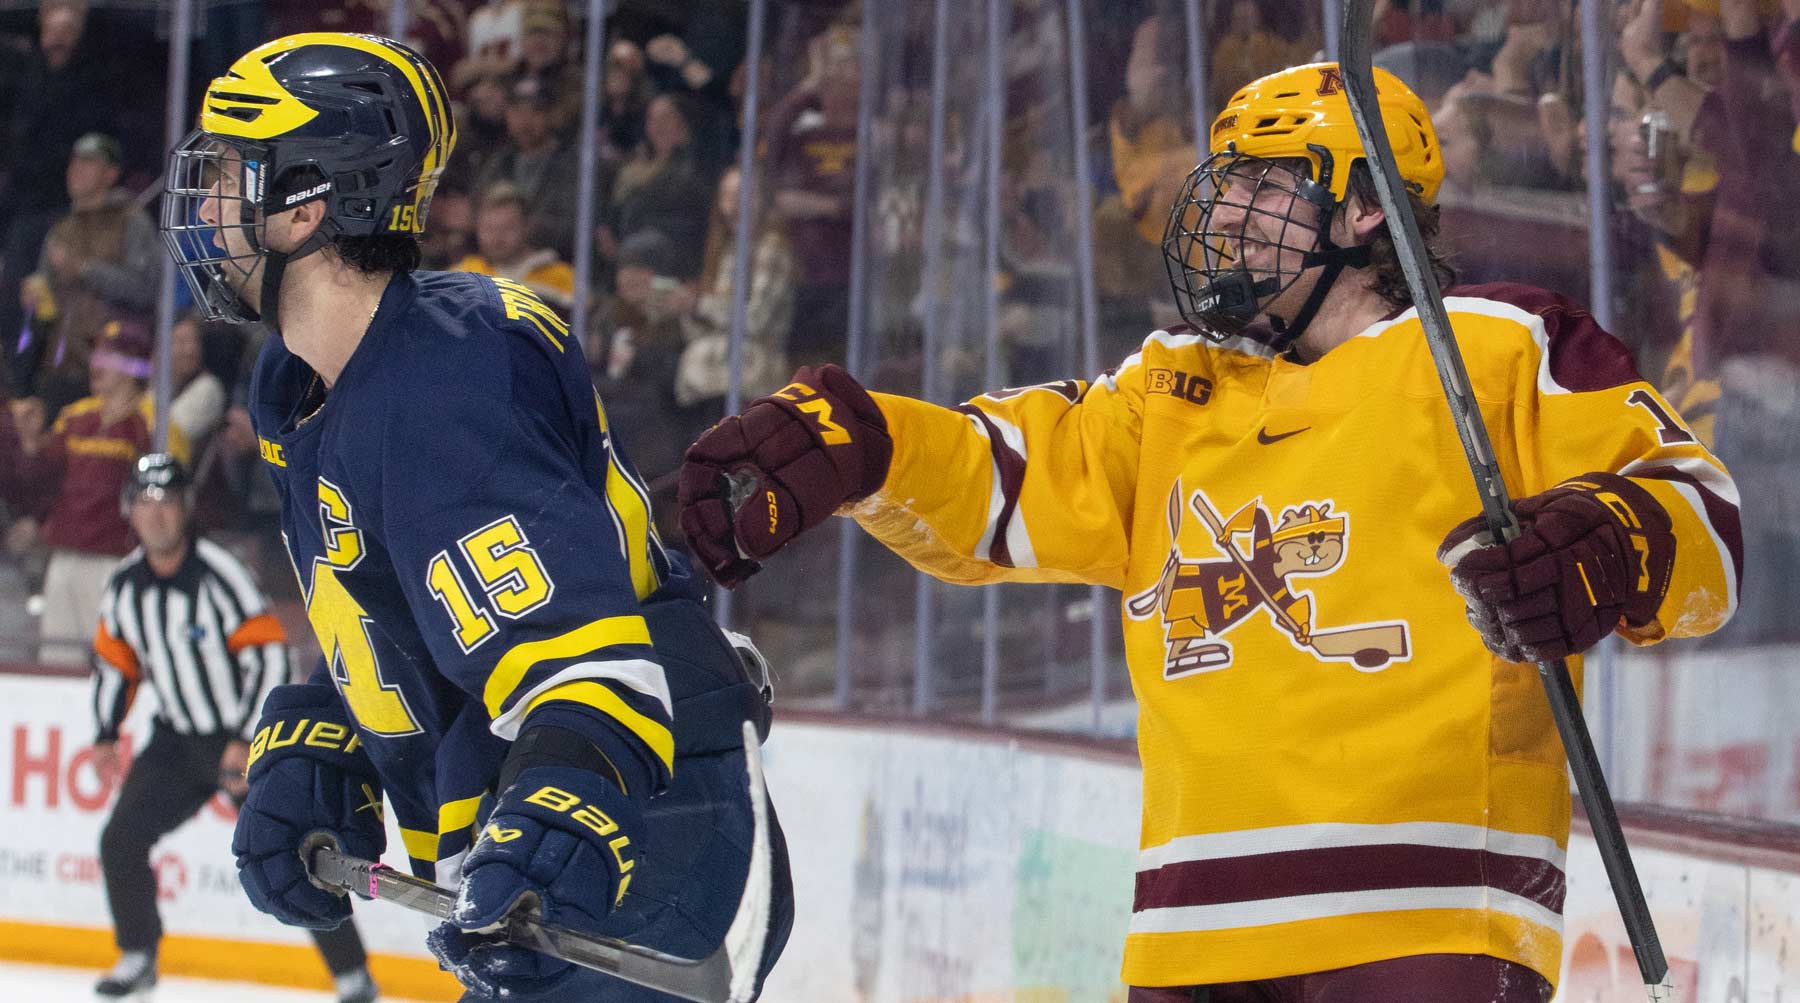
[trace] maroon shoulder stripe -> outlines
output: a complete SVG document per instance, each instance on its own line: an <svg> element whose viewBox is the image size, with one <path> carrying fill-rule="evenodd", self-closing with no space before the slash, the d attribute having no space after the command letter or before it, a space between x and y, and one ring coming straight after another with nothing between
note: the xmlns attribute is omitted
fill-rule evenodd
<svg viewBox="0 0 1800 1003"><path fill-rule="evenodd" d="M1631 470L1627 477L1641 479L1655 479L1684 484L1694 489L1701 499L1707 519L1726 547L1732 560L1736 583L1740 590L1742 585L1744 556L1740 515L1737 507L1715 493L1692 475L1672 467L1662 466Z"/></svg>
<svg viewBox="0 0 1800 1003"><path fill-rule="evenodd" d="M1505 303L1538 316L1544 322L1548 339L1548 368L1555 383L1574 392L1598 391L1641 381L1628 348L1599 325L1587 308L1560 294L1537 287L1515 283L1499 282L1455 287L1446 291L1446 296L1481 298Z"/></svg>
<svg viewBox="0 0 1800 1003"><path fill-rule="evenodd" d="M1546 860L1481 850L1410 844L1380 844L1319 848L1167 864L1137 876L1134 910L1244 902L1308 895L1419 888L1484 887L1505 891L1560 913L1566 889L1564 872Z"/></svg>
<svg viewBox="0 0 1800 1003"><path fill-rule="evenodd" d="M997 565L1010 568L1015 566L1007 543L1007 531L1014 514L1024 479L1026 462L1005 440L1000 430L986 413L970 404L963 404L954 409L959 412L971 416L981 423L987 435L994 465L999 479L1002 496L1002 505L994 524L988 559Z"/></svg>

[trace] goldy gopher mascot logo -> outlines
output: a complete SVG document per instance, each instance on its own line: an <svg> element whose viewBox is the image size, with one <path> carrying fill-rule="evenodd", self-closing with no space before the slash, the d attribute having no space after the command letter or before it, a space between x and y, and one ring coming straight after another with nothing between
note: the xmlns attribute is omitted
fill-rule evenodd
<svg viewBox="0 0 1800 1003"><path fill-rule="evenodd" d="M1345 560L1349 534L1348 514L1332 511L1331 501L1309 502L1283 510L1277 522L1259 501L1249 502L1223 521L1203 492L1196 489L1186 501L1206 524L1223 559L1187 560L1179 546L1184 494L1179 478L1171 490L1168 507L1171 543L1169 556L1156 585L1127 599L1127 614L1137 621L1160 615L1166 636L1165 679L1218 670L1233 664L1232 646L1222 638L1260 609L1267 609L1275 627L1288 635L1294 646L1323 661L1346 661L1363 672L1376 672L1410 657L1406 623L1367 624L1315 631L1312 595L1291 588L1290 577L1330 574ZM1240 540L1248 537L1249 551L1240 549Z"/></svg>

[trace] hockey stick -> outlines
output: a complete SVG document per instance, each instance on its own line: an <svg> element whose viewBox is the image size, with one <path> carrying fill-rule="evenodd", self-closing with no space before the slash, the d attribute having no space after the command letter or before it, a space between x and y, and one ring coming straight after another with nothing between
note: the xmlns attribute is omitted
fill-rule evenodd
<svg viewBox="0 0 1800 1003"><path fill-rule="evenodd" d="M1340 68L1352 113L1399 258L1481 499L1489 533L1497 542L1513 539L1520 531L1481 415L1470 388L1468 377L1426 249L1400 178L1379 106L1371 59L1373 0L1344 0L1339 42ZM1661 1000L1668 966L1565 661L1560 659L1536 664L1592 830L1651 1000Z"/></svg>
<svg viewBox="0 0 1800 1003"><path fill-rule="evenodd" d="M771 854L764 774L754 724L744 723L744 746L754 826L750 864L743 895L721 946L703 959L685 959L611 938L592 936L545 923L518 910L505 920L505 940L646 987L698 1003L747 1003L755 997L756 981L768 930L771 901ZM300 851L314 882L330 890L347 891L363 898L388 901L445 921L451 916L456 893L374 862L342 855L327 837L309 841Z"/></svg>

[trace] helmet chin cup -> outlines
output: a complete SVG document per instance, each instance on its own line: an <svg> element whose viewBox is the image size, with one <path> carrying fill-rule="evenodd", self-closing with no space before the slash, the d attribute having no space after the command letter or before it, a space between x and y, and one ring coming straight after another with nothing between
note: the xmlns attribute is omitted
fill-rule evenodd
<svg viewBox="0 0 1800 1003"><path fill-rule="evenodd" d="M1261 313L1266 300L1271 299L1281 291L1281 283L1271 276L1257 280L1252 273L1243 269L1233 269L1218 275L1200 289L1194 301L1194 313L1209 327L1226 334L1237 334Z"/></svg>

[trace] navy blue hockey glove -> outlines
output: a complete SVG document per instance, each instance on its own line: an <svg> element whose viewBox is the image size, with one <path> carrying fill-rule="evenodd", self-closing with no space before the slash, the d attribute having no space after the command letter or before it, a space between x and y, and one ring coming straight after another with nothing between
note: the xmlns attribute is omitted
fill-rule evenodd
<svg viewBox="0 0 1800 1003"><path fill-rule="evenodd" d="M608 779L590 770L572 766L538 766L524 770L500 795L478 841L464 862L460 889L452 918L431 933L427 942L442 964L467 987L484 996L522 999L552 997L578 969L569 963L501 940L493 934L515 908L530 909L543 921L584 933L600 933L605 919L628 893L637 862L643 822L641 808Z"/></svg>
<svg viewBox="0 0 1800 1003"><path fill-rule="evenodd" d="M312 885L298 851L308 835L322 832L334 839L345 854L378 861L386 843L378 776L337 693L329 687L310 684L276 686L268 697L250 749L247 772L249 787L240 809L232 843L241 883L254 906L287 924L315 929L334 929L350 916L350 903L344 895Z"/></svg>
<svg viewBox="0 0 1800 1003"><path fill-rule="evenodd" d="M1439 560L1450 567L1452 582L1465 601L1468 617L1492 652L1511 662L1547 661L1582 653L1622 624L1641 627L1654 619L1670 584L1675 547L1670 516L1648 491L1623 476L1598 471L1573 478L1546 491L1512 502L1522 533L1504 546L1489 543L1483 518L1469 519L1452 530L1438 549Z"/></svg>

